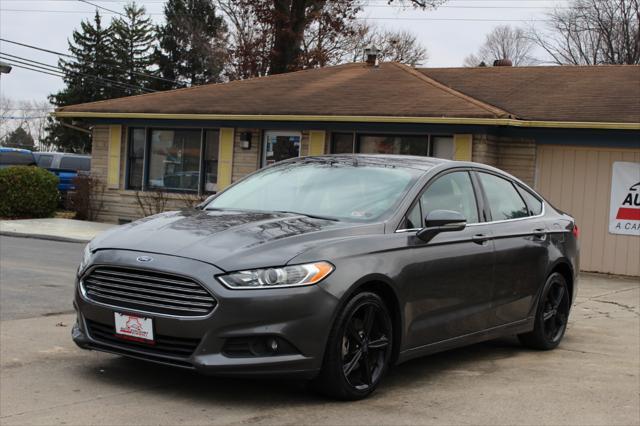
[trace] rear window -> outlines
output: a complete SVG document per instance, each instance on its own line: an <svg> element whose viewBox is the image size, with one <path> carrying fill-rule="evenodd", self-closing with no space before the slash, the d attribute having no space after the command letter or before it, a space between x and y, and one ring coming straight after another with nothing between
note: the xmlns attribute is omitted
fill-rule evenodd
<svg viewBox="0 0 640 426"><path fill-rule="evenodd" d="M60 161L60 169L74 170L79 171L90 171L90 158L84 157L68 157L64 156Z"/></svg>
<svg viewBox="0 0 640 426"><path fill-rule="evenodd" d="M520 186L519 185L520 192L533 215L537 215L541 214L542 210L542 201L535 196L527 190Z"/></svg>
<svg viewBox="0 0 640 426"><path fill-rule="evenodd" d="M34 157L30 152L10 151L4 151L0 153L0 165L31 165L35 164Z"/></svg>
<svg viewBox="0 0 640 426"><path fill-rule="evenodd" d="M53 157L52 155L39 155L37 159L37 164L39 167L46 168L50 168L52 163Z"/></svg>

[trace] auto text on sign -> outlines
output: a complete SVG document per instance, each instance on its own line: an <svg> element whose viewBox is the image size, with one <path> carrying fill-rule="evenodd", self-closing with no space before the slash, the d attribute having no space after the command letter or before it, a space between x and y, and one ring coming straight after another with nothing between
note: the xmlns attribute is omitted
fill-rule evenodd
<svg viewBox="0 0 640 426"><path fill-rule="evenodd" d="M614 162L613 167L611 187L609 232L613 234L633 235L640 236L640 163L624 162Z"/></svg>

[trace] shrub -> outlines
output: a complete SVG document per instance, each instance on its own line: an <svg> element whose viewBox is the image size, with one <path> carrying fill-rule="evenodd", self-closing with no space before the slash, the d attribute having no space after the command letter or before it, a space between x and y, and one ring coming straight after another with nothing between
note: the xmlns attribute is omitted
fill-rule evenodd
<svg viewBox="0 0 640 426"><path fill-rule="evenodd" d="M96 178L84 175L80 175L74 178L73 183L76 189L68 194L67 204L69 208L75 212L75 219L94 221L98 216L102 210L104 205L105 184Z"/></svg>
<svg viewBox="0 0 640 426"><path fill-rule="evenodd" d="M32 218L51 217L55 212L59 202L58 179L54 174L44 169L32 166L12 166L0 170L0 217L19 218Z"/></svg>

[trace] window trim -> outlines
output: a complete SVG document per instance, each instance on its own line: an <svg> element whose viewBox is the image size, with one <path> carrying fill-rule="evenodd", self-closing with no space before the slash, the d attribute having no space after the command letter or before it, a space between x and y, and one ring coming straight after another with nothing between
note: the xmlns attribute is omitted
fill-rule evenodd
<svg viewBox="0 0 640 426"><path fill-rule="evenodd" d="M477 183L482 195L485 213L488 219L486 222L481 222L474 224L467 224L467 226L471 226L502 223L533 219L543 217L546 213L546 208L545 203L542 199L542 208L540 214L536 215L531 215L524 217L509 219L493 220L487 200L486 194L479 177L477 174L482 173L490 174L504 179L510 182L515 187L518 194L529 211L528 205L522 197L517 188L519 184L513 179L508 176L490 170L482 169L473 169L469 171L476 175ZM536 195L538 199L540 198Z"/></svg>
<svg viewBox="0 0 640 426"><path fill-rule="evenodd" d="M417 202L420 206L421 219L423 227L421 228L406 228L396 229L395 233L408 232L417 231L424 228L424 222L423 209L421 203L421 197L436 180L448 174L459 172L464 172L468 174L472 187L476 203L476 207L478 218L478 222L476 223L467 224L466 226L488 223L480 221L483 217L481 208L479 207L484 206L484 200L483 198L484 194L481 194L476 187L473 174L474 170L469 168L455 168L442 171L434 176L425 183L408 208L403 215L398 227L403 226L409 213L414 207Z"/></svg>

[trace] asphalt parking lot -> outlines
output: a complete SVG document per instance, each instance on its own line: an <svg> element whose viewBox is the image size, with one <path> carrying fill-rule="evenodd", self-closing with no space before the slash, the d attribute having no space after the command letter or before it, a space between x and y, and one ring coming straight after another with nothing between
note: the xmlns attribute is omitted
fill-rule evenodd
<svg viewBox="0 0 640 426"><path fill-rule="evenodd" d="M80 350L70 340L70 329L75 317L70 313L74 271L83 245L22 238L0 237L0 424L190 424L463 424L640 425L640 284L639 280L582 274L578 297L565 339L557 351L539 352L522 349L515 339L503 339L443 353L408 362L392 370L380 389L368 400L352 403L328 401L308 391L304 383L275 380L224 379L198 376L191 373L105 354Z"/></svg>

